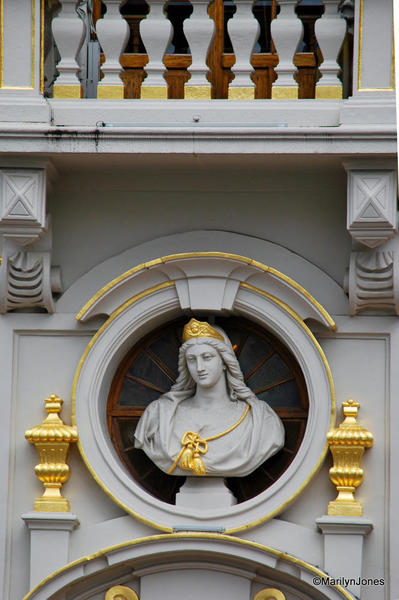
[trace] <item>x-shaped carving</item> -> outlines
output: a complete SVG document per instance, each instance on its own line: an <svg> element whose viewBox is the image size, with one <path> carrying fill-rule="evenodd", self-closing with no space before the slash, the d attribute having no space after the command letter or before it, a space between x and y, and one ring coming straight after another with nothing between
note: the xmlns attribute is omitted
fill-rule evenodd
<svg viewBox="0 0 399 600"><path fill-rule="evenodd" d="M386 208L381 202L378 198L378 194L386 188L387 182L386 178L380 177L379 181L377 182L375 186L371 189L366 185L365 181L360 178L357 179L356 184L357 188L363 195L363 199L357 207L358 216L361 217L364 207L370 203L372 203L375 210L380 214L380 218L386 220L386 216L380 212L385 212Z"/></svg>
<svg viewBox="0 0 399 600"><path fill-rule="evenodd" d="M36 180L32 177L26 177L26 180L21 182L21 177L17 180L12 177L5 175L5 185L8 185L11 193L7 194L6 199L6 204L3 217L12 216L16 216L13 212L17 204L21 202L27 213L27 216L35 217L33 213L33 207L30 202L27 193L36 182Z"/></svg>

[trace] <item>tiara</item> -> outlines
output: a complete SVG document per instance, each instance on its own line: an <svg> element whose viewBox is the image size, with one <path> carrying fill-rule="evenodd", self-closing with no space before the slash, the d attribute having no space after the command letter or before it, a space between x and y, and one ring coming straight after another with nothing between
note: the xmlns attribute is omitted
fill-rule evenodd
<svg viewBox="0 0 399 600"><path fill-rule="evenodd" d="M183 331L182 340L183 343L193 338L215 338L224 342L224 338L219 332L206 322L197 321L196 319L192 318L184 327Z"/></svg>

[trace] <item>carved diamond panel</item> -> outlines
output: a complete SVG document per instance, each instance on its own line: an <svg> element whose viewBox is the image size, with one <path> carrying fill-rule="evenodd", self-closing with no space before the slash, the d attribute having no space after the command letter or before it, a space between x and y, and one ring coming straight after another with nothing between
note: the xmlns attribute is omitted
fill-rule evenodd
<svg viewBox="0 0 399 600"><path fill-rule="evenodd" d="M0 169L0 231L9 236L19 243L24 245L35 240L44 232L46 224L45 209L46 196L45 191L46 175L44 169L36 169L14 168L12 169Z"/></svg>
<svg viewBox="0 0 399 600"><path fill-rule="evenodd" d="M354 239L370 247L375 247L385 242L397 232L396 185L396 173L392 170L349 170L348 175L348 215L347 224L348 230Z"/></svg>

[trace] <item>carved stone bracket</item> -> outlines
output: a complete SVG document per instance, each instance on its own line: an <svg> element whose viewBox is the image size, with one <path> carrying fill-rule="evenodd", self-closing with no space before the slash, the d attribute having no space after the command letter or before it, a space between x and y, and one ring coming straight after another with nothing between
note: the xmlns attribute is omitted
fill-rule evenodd
<svg viewBox="0 0 399 600"><path fill-rule="evenodd" d="M397 198L396 169L387 167L381 168L372 168L365 164L358 164L351 161L344 164L348 173L347 196L347 229L354 240L371 248L381 245L397 233Z"/></svg>
<svg viewBox="0 0 399 600"><path fill-rule="evenodd" d="M33 165L21 166L12 163L0 168L0 232L2 240L0 272L0 314L11 310L31 308L44 308L50 313L54 312L52 293L61 291L60 271L58 267L51 267L51 256L52 240L49 217L46 213L46 189L47 177L51 168L48 161L35 161Z"/></svg>
<svg viewBox="0 0 399 600"><path fill-rule="evenodd" d="M37 240L46 231L46 171L42 168L29 169L21 168L1 168L0 173L0 232L20 245L24 246Z"/></svg>
<svg viewBox="0 0 399 600"><path fill-rule="evenodd" d="M377 310L399 315L399 289L397 271L395 263L396 252L392 249L381 251L352 252L350 260L348 286L350 309L350 314L353 316L363 311Z"/></svg>

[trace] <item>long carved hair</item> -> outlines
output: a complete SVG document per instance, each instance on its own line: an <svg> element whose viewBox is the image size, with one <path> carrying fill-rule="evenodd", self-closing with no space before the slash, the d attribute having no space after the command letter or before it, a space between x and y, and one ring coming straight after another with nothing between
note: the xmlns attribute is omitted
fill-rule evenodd
<svg viewBox="0 0 399 600"><path fill-rule="evenodd" d="M245 400L251 397L255 397L249 387L245 385L243 375L240 366L233 349L225 333L219 328L214 327L225 337L226 342L219 341L215 338L203 338L191 339L186 342L180 347L178 361L178 376L175 383L171 388L170 392L180 392L180 398L182 392L187 392L187 399L195 394L196 384L192 378L187 367L186 356L188 349L193 345L199 343L207 344L217 350L226 368L225 372L227 385L230 397L232 401L241 400Z"/></svg>

